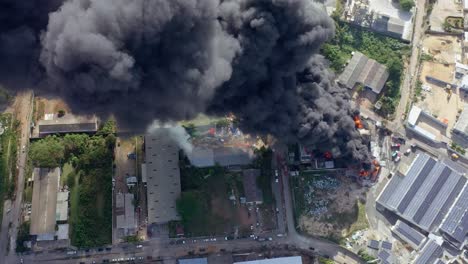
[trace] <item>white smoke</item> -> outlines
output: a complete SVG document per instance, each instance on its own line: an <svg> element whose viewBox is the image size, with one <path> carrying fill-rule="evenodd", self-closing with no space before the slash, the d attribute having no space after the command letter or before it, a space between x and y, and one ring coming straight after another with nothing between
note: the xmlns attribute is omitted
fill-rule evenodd
<svg viewBox="0 0 468 264"><path fill-rule="evenodd" d="M189 140L190 137L186 131L182 126L175 123L162 123L158 121L154 121L149 127L147 131L148 134L157 135L155 134L163 133L177 143L178 145L187 155L191 153L193 149L193 146Z"/></svg>

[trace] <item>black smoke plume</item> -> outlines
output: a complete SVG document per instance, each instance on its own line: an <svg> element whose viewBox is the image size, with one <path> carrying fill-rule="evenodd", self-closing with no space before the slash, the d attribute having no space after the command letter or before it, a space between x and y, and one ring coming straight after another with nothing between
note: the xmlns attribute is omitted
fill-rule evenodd
<svg viewBox="0 0 468 264"><path fill-rule="evenodd" d="M316 54L321 44L333 35L334 24L321 7L309 0L68 0L57 9L61 1L34 1L29 5L19 1L5 1L8 12L2 7L2 20L9 22L1 27L0 36L8 40L1 46L16 52L0 51L0 83L16 88L28 84L46 92L61 95L76 112L106 114L114 114L120 122L131 128L138 129L147 127L155 118L163 122L191 118L203 111L218 115L232 112L238 117L243 128L250 132L262 134L268 133L289 141L297 141L344 156L350 156L358 160L368 160L366 148L354 126L347 92L334 85L323 58ZM22 79L25 75L32 78Z"/></svg>

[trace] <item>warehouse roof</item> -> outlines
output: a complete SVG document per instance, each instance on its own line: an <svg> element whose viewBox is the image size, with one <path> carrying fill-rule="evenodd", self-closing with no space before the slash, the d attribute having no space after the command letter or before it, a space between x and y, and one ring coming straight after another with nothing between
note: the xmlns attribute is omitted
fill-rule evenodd
<svg viewBox="0 0 468 264"><path fill-rule="evenodd" d="M243 171L243 184L245 192L246 202L251 203L259 203L263 202L263 195L262 190L259 189L257 185L257 179L260 175L260 170L258 169L248 169Z"/></svg>
<svg viewBox="0 0 468 264"><path fill-rule="evenodd" d="M452 239L456 241L459 245L463 244L466 238L466 234L468 233L468 185L465 186L455 202L446 218L444 220L440 228L440 231L448 235Z"/></svg>
<svg viewBox="0 0 468 264"><path fill-rule="evenodd" d="M440 258L441 257L443 253L443 249L437 244L436 244L434 240L429 240L425 245L419 255L412 264L432 264L437 263L439 257Z"/></svg>
<svg viewBox="0 0 468 264"><path fill-rule="evenodd" d="M191 259L179 259L178 262L180 264L207 264L208 262L207 263L207 258L195 258Z"/></svg>
<svg viewBox="0 0 468 264"><path fill-rule="evenodd" d="M68 191L64 191L62 192L58 192L57 195L56 217L56 221L67 221L68 217L68 203L69 193Z"/></svg>
<svg viewBox="0 0 468 264"><path fill-rule="evenodd" d="M352 58L341 75L338 77L338 82L343 85L350 89L354 88L357 84L361 84L365 87L371 89L374 93L379 94L382 90L389 75L386 66L379 63L374 60L370 59L361 53L356 51L354 53Z"/></svg>
<svg viewBox="0 0 468 264"><path fill-rule="evenodd" d="M446 162L437 161L425 154L418 154L408 171L405 177L401 180L399 176L392 177L377 201L381 205L399 215L403 218L426 231L433 231L440 223L454 202L456 197L466 183L466 179L459 172L455 170Z"/></svg>
<svg viewBox="0 0 468 264"><path fill-rule="evenodd" d="M456 123L453 128L453 133L462 136L468 143L468 104L465 104L464 108L459 117Z"/></svg>
<svg viewBox="0 0 468 264"><path fill-rule="evenodd" d="M206 147L194 147L191 153L188 154L188 156L192 165L198 167L209 167L213 166L217 164L225 167L230 166L247 165L251 163L253 155L250 151L239 148L231 147L208 148Z"/></svg>
<svg viewBox="0 0 468 264"><path fill-rule="evenodd" d="M98 128L97 118L94 116L90 117L80 116L76 116L69 114L63 117L46 120L42 120L38 121L38 132L33 136L43 137L47 135L53 134L70 133L85 133L96 132Z"/></svg>
<svg viewBox="0 0 468 264"><path fill-rule="evenodd" d="M51 169L47 168L34 168L34 179L33 192L32 207L30 231L30 235L40 235L51 234L53 238L55 232L56 217L57 195L59 182L60 168L55 168Z"/></svg>
<svg viewBox="0 0 468 264"><path fill-rule="evenodd" d="M178 220L179 216L176 209L176 201L181 192L179 162L179 147L169 136L170 130L165 128L160 128L153 134L145 136L145 155L147 174L147 195L148 217L148 223L154 223L161 224L166 223L172 220Z"/></svg>
<svg viewBox="0 0 468 264"><path fill-rule="evenodd" d="M411 245L414 249L417 249L422 246L423 242L424 242L426 237L423 234L411 227L407 224L399 220L397 220L396 224L392 227L392 231L399 237L407 243Z"/></svg>
<svg viewBox="0 0 468 264"><path fill-rule="evenodd" d="M290 257L284 257L268 259L258 260L248 261L238 262L233 263L235 264L286 264L284 263L291 264L302 264L302 258L299 256L294 256Z"/></svg>
<svg viewBox="0 0 468 264"><path fill-rule="evenodd" d="M129 230L136 229L135 211L133 201L134 197L132 193L116 193L116 207L115 211L116 217L116 227Z"/></svg>

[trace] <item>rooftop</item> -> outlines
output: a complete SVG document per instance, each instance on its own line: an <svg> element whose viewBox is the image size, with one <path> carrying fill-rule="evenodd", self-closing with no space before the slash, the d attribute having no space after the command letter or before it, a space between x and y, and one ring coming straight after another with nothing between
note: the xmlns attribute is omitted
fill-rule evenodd
<svg viewBox="0 0 468 264"><path fill-rule="evenodd" d="M400 220L397 220L396 224L392 227L392 231L400 238L407 243L413 248L415 249L419 249L423 244L426 238L423 234L408 225Z"/></svg>
<svg viewBox="0 0 468 264"><path fill-rule="evenodd" d="M411 166L404 177L396 175L391 179L377 199L377 203L422 229L429 232L434 231L439 225L460 192L466 183L466 178L461 175L457 168L452 167L448 161L437 161L426 154L422 153L417 155Z"/></svg>
<svg viewBox="0 0 468 264"><path fill-rule="evenodd" d="M207 258L195 258L191 259L179 259L178 262L180 264L207 264L208 262L207 263Z"/></svg>
<svg viewBox="0 0 468 264"><path fill-rule="evenodd" d="M459 117L453 129L452 133L455 134L460 137L468 143L468 104L465 104L464 108Z"/></svg>
<svg viewBox="0 0 468 264"><path fill-rule="evenodd" d="M460 248L466 239L468 231L468 185L466 185L461 192L446 218L445 218L440 227L440 231L449 237L449 240L453 241L456 246Z"/></svg>
<svg viewBox="0 0 468 264"><path fill-rule="evenodd" d="M425 245L418 256L413 263L414 264L433 264L437 263L439 257L440 258L441 257L443 253L443 249L436 243L432 240L429 240Z"/></svg>
<svg viewBox="0 0 468 264"><path fill-rule="evenodd" d="M380 64L374 60L370 59L361 53L356 51L355 50L353 56L341 75L339 77L338 82L345 86L349 89L353 89L357 84L361 84L371 90L376 94L380 94L385 84L389 75L386 66Z"/></svg>
<svg viewBox="0 0 468 264"><path fill-rule="evenodd" d="M246 202L251 203L259 203L263 202L263 195L262 191L258 188L257 183L257 179L260 175L260 173L261 173L259 169L246 169L248 170L243 170L243 184L245 192L246 200Z"/></svg>
<svg viewBox="0 0 468 264"><path fill-rule="evenodd" d="M96 132L98 128L98 124L96 116L77 116L70 114L68 114L62 117L55 117L55 115L52 119L44 120L39 120L33 132L33 137L43 137L51 134L72 133L92 133Z"/></svg>
<svg viewBox="0 0 468 264"><path fill-rule="evenodd" d="M32 207L30 231L30 235L51 234L55 234L55 233L57 198L58 186L59 185L60 169L56 168L51 169L47 168L35 168L33 173L34 181L33 190Z"/></svg>
<svg viewBox="0 0 468 264"><path fill-rule="evenodd" d="M57 198L56 217L56 221L67 221L68 217L68 201L69 193L68 191L64 191L62 192L58 192L57 194Z"/></svg>
<svg viewBox="0 0 468 264"><path fill-rule="evenodd" d="M115 211L116 217L116 227L120 229L126 229L126 233L128 232L132 233L132 230L136 229L135 210L133 202L134 197L132 193L116 193L116 207Z"/></svg>
<svg viewBox="0 0 468 264"><path fill-rule="evenodd" d="M181 192L179 162L179 148L176 143L168 135L169 129L160 128L153 134L145 136L145 155L147 174L147 194L148 216L148 223L155 223L159 224L166 223L172 220L178 220L179 216L176 209L176 201Z"/></svg>
<svg viewBox="0 0 468 264"><path fill-rule="evenodd" d="M247 165L252 162L253 154L251 151L240 148L232 147L220 147L214 148L200 147L198 146L193 148L192 152L188 154L190 160L192 165L198 167L209 167L213 166L217 164L225 167L232 166Z"/></svg>
<svg viewBox="0 0 468 264"><path fill-rule="evenodd" d="M291 264L302 264L302 258L299 256L294 256L290 257L284 257L268 259L258 260L248 261L238 262L233 263L235 264L286 264L284 263Z"/></svg>

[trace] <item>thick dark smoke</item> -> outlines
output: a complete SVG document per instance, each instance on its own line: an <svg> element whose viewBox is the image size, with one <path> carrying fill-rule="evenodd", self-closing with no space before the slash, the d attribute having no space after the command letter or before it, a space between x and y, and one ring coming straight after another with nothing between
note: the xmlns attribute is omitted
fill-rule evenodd
<svg viewBox="0 0 468 264"><path fill-rule="evenodd" d="M351 156L358 160L367 160L367 152L351 119L352 112L346 92L334 85L323 58L316 54L321 44L333 35L334 26L332 21L320 7L308 0L68 0L56 11L59 1L32 1L29 5L20 1L0 0L8 4L2 4L2 20L9 22L0 26L1 46L0 83L16 88L28 84L47 92L62 96L76 112L113 114L126 126L137 129L147 127L155 118L163 122L190 118L203 111L219 115L232 112L239 118L244 129L259 134L268 133L289 141L298 141L325 150L332 150L336 155Z"/></svg>

